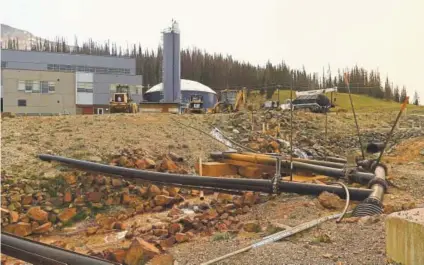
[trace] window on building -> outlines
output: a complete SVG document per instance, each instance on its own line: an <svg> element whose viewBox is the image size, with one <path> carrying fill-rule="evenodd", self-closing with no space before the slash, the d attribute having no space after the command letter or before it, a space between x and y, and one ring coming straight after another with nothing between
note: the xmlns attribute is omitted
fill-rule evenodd
<svg viewBox="0 0 424 265"><path fill-rule="evenodd" d="M25 81L25 92L27 92L31 93L33 88L33 81Z"/></svg>
<svg viewBox="0 0 424 265"><path fill-rule="evenodd" d="M77 92L80 92L93 93L93 83L87 82L78 82L77 85Z"/></svg>
<svg viewBox="0 0 424 265"><path fill-rule="evenodd" d="M49 93L54 93L55 91L55 82L48 82L48 89Z"/></svg>
<svg viewBox="0 0 424 265"><path fill-rule="evenodd" d="M19 107L25 107L27 102L26 101L26 100L19 99L18 102L17 101Z"/></svg>
<svg viewBox="0 0 424 265"><path fill-rule="evenodd" d="M33 85L32 86L32 93L40 93L40 82L38 81L32 81Z"/></svg>
<svg viewBox="0 0 424 265"><path fill-rule="evenodd" d="M26 82L24 81L18 81L18 91L25 91L26 89Z"/></svg>
<svg viewBox="0 0 424 265"><path fill-rule="evenodd" d="M7 62L5 61L1 61L1 68L6 68L7 66Z"/></svg>
<svg viewBox="0 0 424 265"><path fill-rule="evenodd" d="M42 81L40 82L41 84L41 93L46 94L49 92L49 85L48 83L50 82L46 81Z"/></svg>

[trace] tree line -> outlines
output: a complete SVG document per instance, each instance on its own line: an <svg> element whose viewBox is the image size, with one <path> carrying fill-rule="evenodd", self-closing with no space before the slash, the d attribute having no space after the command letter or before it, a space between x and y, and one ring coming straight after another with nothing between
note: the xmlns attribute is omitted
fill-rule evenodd
<svg viewBox="0 0 424 265"><path fill-rule="evenodd" d="M366 95L376 98L390 100L402 103L408 95L405 85L401 88L392 84L388 77L383 83L377 70L367 70L361 67L355 66L349 69L339 69L336 75L332 76L330 66L323 70L321 77L316 73L309 73L304 69L292 69L283 61L277 64L273 64L268 61L265 66L255 65L248 62L233 59L231 55L225 55L218 53L212 54L196 48L181 50L181 77L202 83L216 90L245 87L249 89L260 89L270 96L277 89L291 89L301 91L328 88L337 86L339 92L345 93L349 91L344 81L344 73L348 73L349 85L352 93ZM85 41L80 45L76 37L73 46L68 44L65 39L57 37L54 42L38 38L31 43L29 47L19 47L18 39L9 39L3 48L14 49L27 49L35 51L41 51L124 57L131 57L136 59L136 73L143 76L143 86L150 87L161 82L162 74L162 65L163 51L161 45L154 49L144 49L140 44L124 47L108 42L102 44L91 40ZM419 105L418 92L414 93L413 104Z"/></svg>

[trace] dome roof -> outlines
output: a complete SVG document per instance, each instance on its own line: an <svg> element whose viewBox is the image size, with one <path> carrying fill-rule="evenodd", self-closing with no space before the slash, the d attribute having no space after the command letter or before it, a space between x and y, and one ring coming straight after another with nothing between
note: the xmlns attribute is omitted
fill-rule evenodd
<svg viewBox="0 0 424 265"><path fill-rule="evenodd" d="M182 79L181 80L181 91L193 91L211 93L216 94L216 92L209 87L198 82L190 80ZM154 92L163 91L163 83L160 83L150 88L146 93L150 93Z"/></svg>

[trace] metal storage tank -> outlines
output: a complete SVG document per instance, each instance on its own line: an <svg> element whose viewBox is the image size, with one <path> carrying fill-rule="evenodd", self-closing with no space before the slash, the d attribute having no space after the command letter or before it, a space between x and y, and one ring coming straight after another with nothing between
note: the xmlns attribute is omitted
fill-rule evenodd
<svg viewBox="0 0 424 265"><path fill-rule="evenodd" d="M162 80L165 88L163 92L164 98L164 102L168 103L173 102L180 102L181 98L181 80L180 45L180 34L177 22L173 21L171 27L163 32L163 75Z"/></svg>
<svg viewBox="0 0 424 265"><path fill-rule="evenodd" d="M216 104L217 100L217 93L209 87L195 81L183 79L181 79L181 91L182 99L181 103L188 104L191 95L202 95L204 103L204 108L212 108ZM147 91L144 95L144 99L150 102L159 102L163 100L163 82L154 86Z"/></svg>

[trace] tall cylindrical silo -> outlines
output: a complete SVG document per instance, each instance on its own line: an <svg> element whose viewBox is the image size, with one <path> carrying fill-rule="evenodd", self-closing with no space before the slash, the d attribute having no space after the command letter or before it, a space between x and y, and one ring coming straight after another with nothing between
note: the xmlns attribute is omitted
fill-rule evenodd
<svg viewBox="0 0 424 265"><path fill-rule="evenodd" d="M181 96L181 82L180 49L180 34L177 23L173 21L172 27L169 29L163 32L163 96L164 102L180 102Z"/></svg>

